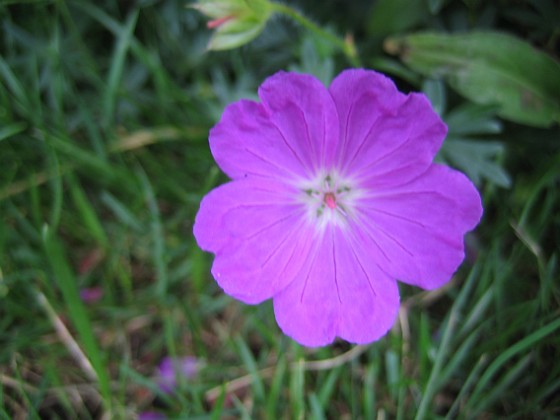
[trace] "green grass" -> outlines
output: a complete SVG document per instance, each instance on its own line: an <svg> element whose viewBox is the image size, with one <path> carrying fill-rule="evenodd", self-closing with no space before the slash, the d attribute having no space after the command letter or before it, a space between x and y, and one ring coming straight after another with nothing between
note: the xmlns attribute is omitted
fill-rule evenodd
<svg viewBox="0 0 560 420"><path fill-rule="evenodd" d="M226 179L213 163L206 136L227 103L242 97L255 97L257 86L275 70L292 68L314 73L324 81L349 64L343 54L285 19L273 19L258 40L235 51L218 53L204 50L209 36L203 17L180 2L35 1L0 3L0 278L0 418L133 418L140 413L154 410L170 418L400 418L552 418L560 416L560 292L558 263L560 238L560 129L535 129L497 120L491 108L474 108L442 84L420 83L421 78L381 52L382 39L368 27L368 19L351 7L346 15L333 2L314 12L313 2L300 2L300 10L334 33L353 32L364 65L378 64L394 74L402 89L424 89L450 118L454 136L470 136L460 149L448 148L442 155L475 157L486 212L481 225L467 238L468 258L447 288L429 293L401 285L402 305L399 321L386 337L366 347L339 342L322 349L305 349L281 334L275 322L270 302L252 308L223 295L209 274L211 257L197 248L192 235L193 221L202 195ZM512 31L550 52L557 36L551 28L547 34L530 23L508 18L508 7L450 5L441 8L431 1L435 15L410 27L432 29L477 25ZM164 356L196 356L202 364L196 377L181 380L174 394L162 393L157 382L157 367ZM80 289L101 287L104 296L95 304L82 301ZM532 12L532 6L520 1L515 11Z"/></svg>

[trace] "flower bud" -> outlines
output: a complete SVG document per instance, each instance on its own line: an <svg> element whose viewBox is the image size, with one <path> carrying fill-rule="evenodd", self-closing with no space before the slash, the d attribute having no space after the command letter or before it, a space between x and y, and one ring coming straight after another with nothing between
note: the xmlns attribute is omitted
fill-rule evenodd
<svg viewBox="0 0 560 420"><path fill-rule="evenodd" d="M272 7L268 0L199 0L193 7L212 19L207 24L208 28L216 29L210 41L208 48L211 50L223 50L236 48L249 42L255 38L260 34L272 12Z"/></svg>

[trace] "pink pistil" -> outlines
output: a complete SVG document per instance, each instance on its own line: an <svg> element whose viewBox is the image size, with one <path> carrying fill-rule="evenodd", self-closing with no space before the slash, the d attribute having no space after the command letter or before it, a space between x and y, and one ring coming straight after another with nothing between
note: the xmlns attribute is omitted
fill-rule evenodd
<svg viewBox="0 0 560 420"><path fill-rule="evenodd" d="M336 207L336 199L334 194L330 192L328 193L326 193L324 197L324 201L329 208L331 209L335 209Z"/></svg>
<svg viewBox="0 0 560 420"><path fill-rule="evenodd" d="M226 22L234 18L234 16L230 16L232 15L228 16L227 16L215 19L207 22L207 26L209 29L213 29L218 27L220 26Z"/></svg>

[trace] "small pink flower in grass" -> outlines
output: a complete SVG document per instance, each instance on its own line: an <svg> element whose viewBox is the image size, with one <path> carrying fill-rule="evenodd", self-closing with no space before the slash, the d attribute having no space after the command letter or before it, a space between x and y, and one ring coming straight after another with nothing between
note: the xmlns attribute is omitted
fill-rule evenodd
<svg viewBox="0 0 560 420"><path fill-rule="evenodd" d="M82 288L80 291L80 298L81 298L83 302L91 304L97 302L102 299L104 292L102 288L100 287L93 287L89 288Z"/></svg>
<svg viewBox="0 0 560 420"><path fill-rule="evenodd" d="M182 376L188 379L196 376L200 364L197 358L188 356L184 357L178 358L165 357L160 364L158 370L158 384L163 392L169 393L173 392L179 382L179 377Z"/></svg>
<svg viewBox="0 0 560 420"><path fill-rule="evenodd" d="M167 418L166 416L160 413L151 411L146 411L148 412L143 412L138 414L138 420L166 420Z"/></svg>
<svg viewBox="0 0 560 420"><path fill-rule="evenodd" d="M340 74L328 89L312 76L281 72L267 79L259 89L260 103L244 100L229 105L218 124L210 132L210 146L217 163L232 181L213 190L203 199L195 221L194 234L200 247L215 254L211 273L225 292L246 303L254 305L272 297L277 323L286 334L305 346L324 346L338 337L353 343L368 343L385 335L396 319L399 303L397 280L427 289L434 289L448 282L464 257L463 235L476 226L482 214L481 198L473 185L462 173L432 162L448 130L423 94L401 94L391 80L376 72L365 70L347 70Z"/></svg>

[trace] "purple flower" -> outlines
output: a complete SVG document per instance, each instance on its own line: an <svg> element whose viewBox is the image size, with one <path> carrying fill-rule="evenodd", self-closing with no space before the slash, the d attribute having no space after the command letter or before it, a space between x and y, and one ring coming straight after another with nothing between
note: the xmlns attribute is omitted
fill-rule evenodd
<svg viewBox="0 0 560 420"><path fill-rule="evenodd" d="M187 357L177 358L165 357L160 364L158 370L158 383L162 391L168 393L173 392L177 385L179 375L189 378L196 376L199 366L198 358L186 356Z"/></svg>
<svg viewBox="0 0 560 420"><path fill-rule="evenodd" d="M80 290L80 297L84 303L94 303L98 301L102 298L104 293L102 288L100 287L92 287L90 288L84 288Z"/></svg>
<svg viewBox="0 0 560 420"><path fill-rule="evenodd" d="M337 337L354 343L368 343L386 334L398 314L399 294L396 279L426 289L434 289L447 282L464 258L463 236L479 222L482 213L481 198L473 185L462 173L432 162L448 130L423 94L401 94L391 80L376 72L365 70L348 70L341 73L327 89L313 76L280 72L267 79L259 89L260 103L242 100L227 106L220 122L210 132L210 146L217 163L232 181L213 190L203 199L194 226L194 234L200 247L215 254L211 273L225 292L246 303L256 304L273 297L276 320L283 332L305 346L325 346Z"/></svg>

